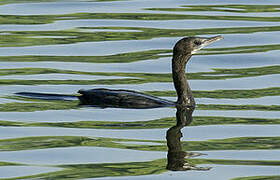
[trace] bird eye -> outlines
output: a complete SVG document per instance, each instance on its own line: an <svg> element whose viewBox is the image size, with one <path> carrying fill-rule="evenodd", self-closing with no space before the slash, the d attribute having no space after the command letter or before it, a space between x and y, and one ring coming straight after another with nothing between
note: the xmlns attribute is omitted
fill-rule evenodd
<svg viewBox="0 0 280 180"><path fill-rule="evenodd" d="M194 41L194 44L198 46L202 44L201 43L200 41Z"/></svg>

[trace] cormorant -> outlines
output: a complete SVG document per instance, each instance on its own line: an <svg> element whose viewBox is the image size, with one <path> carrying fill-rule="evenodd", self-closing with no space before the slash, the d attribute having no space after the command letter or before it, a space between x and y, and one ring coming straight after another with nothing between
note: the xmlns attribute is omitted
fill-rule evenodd
<svg viewBox="0 0 280 180"><path fill-rule="evenodd" d="M15 94L21 96L35 98L39 99L58 100L70 100L79 98L81 105L91 105L105 108L106 107L133 108L153 108L169 106L184 106L195 107L195 103L190 87L189 87L185 73L186 64L190 59L192 55L207 45L222 39L222 36L216 36L208 38L202 37L186 37L178 41L175 45L173 49L172 68L172 73L173 81L178 97L177 102L167 100L153 96L147 95L139 92L127 90L94 89L86 90L81 89L77 92L81 95L79 96L64 95L54 94L50 94L27 92L20 92Z"/></svg>

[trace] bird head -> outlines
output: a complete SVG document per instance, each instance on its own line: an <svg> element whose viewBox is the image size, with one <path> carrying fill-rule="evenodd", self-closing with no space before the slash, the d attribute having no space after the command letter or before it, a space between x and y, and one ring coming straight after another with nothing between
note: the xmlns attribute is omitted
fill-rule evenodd
<svg viewBox="0 0 280 180"><path fill-rule="evenodd" d="M186 37L178 41L175 45L173 49L173 53L179 55L177 54L186 55L190 54L191 55L197 53L199 50L212 43L220 40L224 38L221 36L215 36L213 37L208 38L202 37Z"/></svg>

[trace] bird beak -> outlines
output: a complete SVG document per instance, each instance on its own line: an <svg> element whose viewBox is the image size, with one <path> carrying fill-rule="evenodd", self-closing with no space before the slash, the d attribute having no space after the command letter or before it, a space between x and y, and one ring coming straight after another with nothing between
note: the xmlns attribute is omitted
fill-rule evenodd
<svg viewBox="0 0 280 180"><path fill-rule="evenodd" d="M191 53L193 54L195 53L206 46L222 39L224 38L220 35L218 36L211 37L209 38L201 38L201 43L202 41L201 45L200 45Z"/></svg>
<svg viewBox="0 0 280 180"><path fill-rule="evenodd" d="M209 38L205 38L207 39L203 42L202 46L204 46L202 48L210 44L220 40L224 38L220 35L218 36L211 37Z"/></svg>

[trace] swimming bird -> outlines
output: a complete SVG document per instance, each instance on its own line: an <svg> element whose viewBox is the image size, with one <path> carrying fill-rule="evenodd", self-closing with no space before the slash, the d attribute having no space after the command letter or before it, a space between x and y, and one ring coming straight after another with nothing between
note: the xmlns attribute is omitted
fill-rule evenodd
<svg viewBox="0 0 280 180"><path fill-rule="evenodd" d="M38 99L59 100L68 100L79 99L81 105L89 105L101 107L106 108L106 107L129 108L153 108L171 106L184 106L195 107L195 102L191 90L187 81L185 69L186 69L186 65L192 56L194 54L204 47L212 43L222 39L222 36L215 36L210 38L204 37L187 37L183 38L176 43L173 49L172 66L172 76L175 89L177 93L178 98L176 102L171 101L160 98L142 93L134 91L121 89L119 90L106 89L102 88L86 90L82 89L78 91L79 95L77 96L54 94L49 94L29 92L20 92L15 94L20 96L29 97Z"/></svg>

